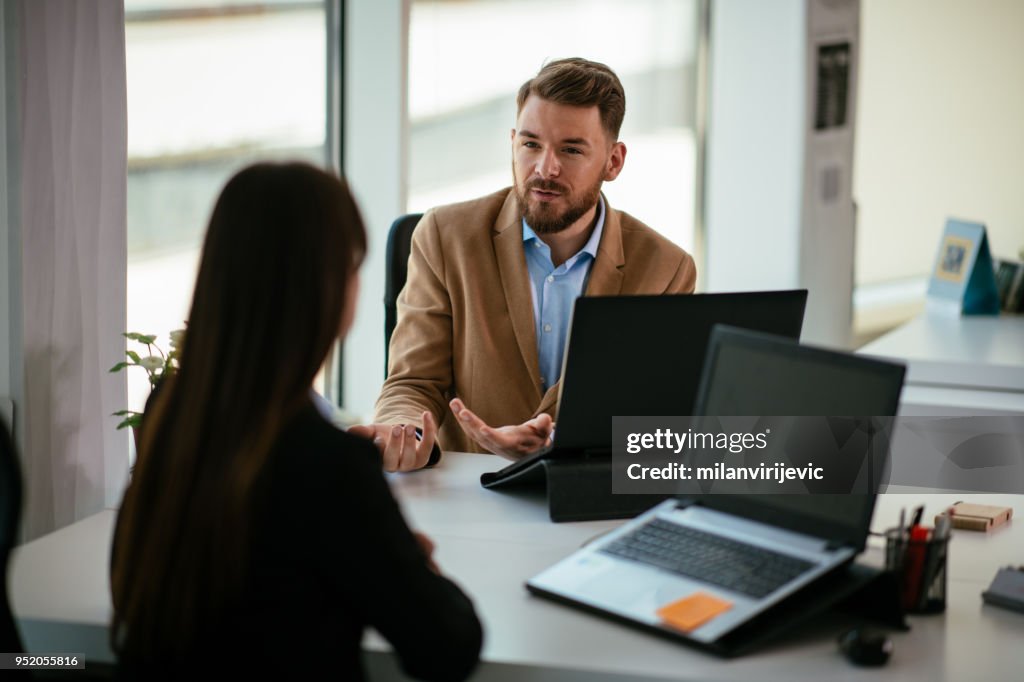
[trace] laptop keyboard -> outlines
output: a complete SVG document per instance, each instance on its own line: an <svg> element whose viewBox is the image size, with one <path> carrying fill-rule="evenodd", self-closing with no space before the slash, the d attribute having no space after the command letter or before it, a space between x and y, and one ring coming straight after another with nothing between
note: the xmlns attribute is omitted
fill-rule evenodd
<svg viewBox="0 0 1024 682"><path fill-rule="evenodd" d="M655 518L651 521L602 548L603 552L647 564L756 598L764 597L811 568L814 564L759 547Z"/></svg>

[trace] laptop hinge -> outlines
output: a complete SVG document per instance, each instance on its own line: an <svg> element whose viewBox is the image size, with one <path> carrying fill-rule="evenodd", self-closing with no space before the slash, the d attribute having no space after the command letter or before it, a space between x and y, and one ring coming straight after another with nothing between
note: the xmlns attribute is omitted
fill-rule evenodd
<svg viewBox="0 0 1024 682"><path fill-rule="evenodd" d="M831 552L837 551L847 546L846 542L839 540L833 539L825 542L825 550Z"/></svg>

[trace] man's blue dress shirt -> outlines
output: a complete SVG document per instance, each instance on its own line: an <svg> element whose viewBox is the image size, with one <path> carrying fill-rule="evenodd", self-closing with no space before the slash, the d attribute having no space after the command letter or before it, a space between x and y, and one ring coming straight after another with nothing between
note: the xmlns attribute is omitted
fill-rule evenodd
<svg viewBox="0 0 1024 682"><path fill-rule="evenodd" d="M591 236L582 249L556 268L552 263L550 248L536 235L523 218L523 239L525 255L530 280L542 386L545 391L560 379L565 344L569 331L569 322L575 299L583 294L593 262L596 257L605 221L605 207L602 197L598 204L598 218Z"/></svg>

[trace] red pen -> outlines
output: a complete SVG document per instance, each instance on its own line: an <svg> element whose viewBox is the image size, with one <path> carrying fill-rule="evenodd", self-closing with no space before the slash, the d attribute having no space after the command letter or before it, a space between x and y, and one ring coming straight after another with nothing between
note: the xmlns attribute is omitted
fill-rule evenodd
<svg viewBox="0 0 1024 682"><path fill-rule="evenodd" d="M919 525L914 525L911 529L905 562L903 603L904 609L909 611L918 604L918 593L922 586L922 577L929 533L928 529Z"/></svg>

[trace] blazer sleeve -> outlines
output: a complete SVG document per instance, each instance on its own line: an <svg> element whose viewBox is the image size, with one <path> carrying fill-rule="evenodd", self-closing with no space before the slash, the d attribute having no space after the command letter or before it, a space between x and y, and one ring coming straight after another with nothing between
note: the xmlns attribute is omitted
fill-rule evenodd
<svg viewBox="0 0 1024 682"><path fill-rule="evenodd" d="M443 249L434 211L429 211L414 230L406 284L397 300L398 320L391 340L388 376L376 404L374 423L410 423L422 428L421 413L429 410L439 425L447 412L447 397L453 383L452 306L445 280L445 269Z"/></svg>
<svg viewBox="0 0 1024 682"><path fill-rule="evenodd" d="M452 581L431 571L418 543L407 525L380 469L378 456L372 445L338 458L347 482L342 493L350 497L340 507L349 511L344 518L333 517L323 532L338 535L339 527L346 530L332 544L336 549L325 568L336 580L341 579L349 599L364 615L367 623L376 629L393 647L406 674L416 679L433 680L462 680L469 676L477 664L483 640L482 628L471 601Z"/></svg>
<svg viewBox="0 0 1024 682"><path fill-rule="evenodd" d="M674 274L664 293L669 294L689 294L694 292L696 281L696 269L694 260L690 254L684 252L684 256L677 270Z"/></svg>

